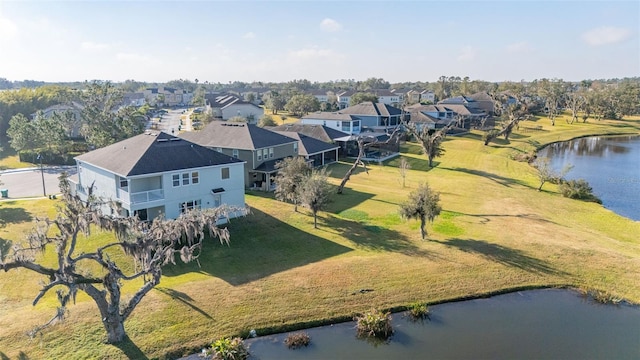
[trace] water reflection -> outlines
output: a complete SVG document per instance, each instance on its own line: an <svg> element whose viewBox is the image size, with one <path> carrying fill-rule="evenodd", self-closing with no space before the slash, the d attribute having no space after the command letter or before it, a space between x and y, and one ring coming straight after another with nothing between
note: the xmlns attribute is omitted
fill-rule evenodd
<svg viewBox="0 0 640 360"><path fill-rule="evenodd" d="M392 321L395 332L389 344L375 347L356 338L355 324L351 322L305 330L311 337L310 347L289 351L283 343L288 334L279 334L247 340L253 359L425 359L429 358L440 359L640 359L640 308L624 305L598 305L571 291L554 289L514 293L483 299L431 306L432 314L431 321L413 322L401 314L394 314Z"/></svg>
<svg viewBox="0 0 640 360"><path fill-rule="evenodd" d="M592 137L576 139L571 141L555 143L548 146L547 154L550 157L560 154L567 154L581 156L589 156L606 157L615 154L623 154L628 153L632 150L628 143L632 142L634 137L629 136L627 137L616 137L615 139L604 137Z"/></svg>
<svg viewBox="0 0 640 360"><path fill-rule="evenodd" d="M549 157L553 168L558 170L569 164L574 168L566 175L566 179L575 179L584 178L592 186L594 194L602 200L604 206L623 216L636 220L640 220L640 136L620 136L616 137L591 137L553 144L541 150L538 155L542 157Z"/></svg>

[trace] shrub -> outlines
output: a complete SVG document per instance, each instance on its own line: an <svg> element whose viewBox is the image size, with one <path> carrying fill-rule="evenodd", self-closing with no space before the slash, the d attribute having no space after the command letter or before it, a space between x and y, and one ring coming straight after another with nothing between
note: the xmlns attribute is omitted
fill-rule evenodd
<svg viewBox="0 0 640 360"><path fill-rule="evenodd" d="M213 359L218 360L243 360L248 358L249 354L241 338L236 337L234 338L222 338L215 341L212 345Z"/></svg>
<svg viewBox="0 0 640 360"><path fill-rule="evenodd" d="M582 200L591 202L595 202L601 204L601 200L594 195L591 187L586 180L582 179L576 180L571 180L561 183L559 188L562 195L569 198Z"/></svg>
<svg viewBox="0 0 640 360"><path fill-rule="evenodd" d="M426 318L430 317L429 316L429 309L426 303L418 302L416 302L411 304L410 303L408 311L411 318L411 319L418 320Z"/></svg>
<svg viewBox="0 0 640 360"><path fill-rule="evenodd" d="M289 349L296 349L300 348L304 346L308 346L310 342L310 336L305 332L296 332L298 333L293 333L287 336L284 342Z"/></svg>
<svg viewBox="0 0 640 360"><path fill-rule="evenodd" d="M358 337L371 338L387 339L392 335L393 331L391 324L391 316L389 312L384 312L376 310L372 310L356 317L355 319L357 323L357 333Z"/></svg>

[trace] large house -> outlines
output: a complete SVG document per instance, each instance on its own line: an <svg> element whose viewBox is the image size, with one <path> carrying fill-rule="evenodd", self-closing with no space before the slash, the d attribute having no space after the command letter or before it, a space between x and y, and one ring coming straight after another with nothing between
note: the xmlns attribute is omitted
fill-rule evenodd
<svg viewBox="0 0 640 360"><path fill-rule="evenodd" d="M316 167L327 165L336 162L338 159L340 146L328 143L312 137L293 131L274 131L278 133L294 139L298 139L298 154L306 160L311 166Z"/></svg>
<svg viewBox="0 0 640 360"><path fill-rule="evenodd" d="M277 172L275 164L285 158L299 156L299 140L250 124L241 122L213 121L201 130L192 132L181 133L182 138L232 157L237 158L245 162L245 173L243 185L249 188L256 188L268 191L273 189L272 179Z"/></svg>
<svg viewBox="0 0 640 360"><path fill-rule="evenodd" d="M233 117L237 116L245 118L250 123L255 124L264 114L264 109L253 103L245 101L237 95L227 94L220 94L216 95L212 94L205 95L207 110L211 112L214 118L218 119L227 120Z"/></svg>
<svg viewBox="0 0 640 360"><path fill-rule="evenodd" d="M363 131L376 131L385 132L401 124L403 115L402 110L386 104L369 102L365 102L334 112L317 112L308 114L302 117L301 122L303 124L323 125L346 133L350 135L355 135L359 134Z"/></svg>
<svg viewBox="0 0 640 360"><path fill-rule="evenodd" d="M193 94L181 89L175 89L173 88L161 86L157 88L148 88L143 91L144 97L147 103L153 106L158 105L174 106L186 104L190 103L193 97Z"/></svg>
<svg viewBox="0 0 640 360"><path fill-rule="evenodd" d="M145 133L76 157L77 176L69 180L76 185L72 190L82 198L86 199L89 187L93 186L93 193L107 200L111 200L120 204L120 216L136 215L142 220L150 220L157 217L176 218L184 211L199 208L214 208L224 204L239 208L245 206L244 195L244 162L239 159L223 154L163 132L147 131ZM112 211L113 209L105 207L103 211Z"/></svg>

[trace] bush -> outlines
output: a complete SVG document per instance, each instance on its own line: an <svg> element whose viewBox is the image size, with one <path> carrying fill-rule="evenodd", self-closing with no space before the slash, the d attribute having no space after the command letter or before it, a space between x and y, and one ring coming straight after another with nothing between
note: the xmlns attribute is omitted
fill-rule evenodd
<svg viewBox="0 0 640 360"><path fill-rule="evenodd" d="M394 333L391 324L391 316L389 312L383 312L376 310L372 310L364 314L355 317L357 324L357 333L358 337L370 338L387 339Z"/></svg>
<svg viewBox="0 0 640 360"><path fill-rule="evenodd" d="M592 189L586 180L582 179L576 180L571 180L561 183L559 188L561 193L564 197L592 202L595 202L601 204L601 200L592 193Z"/></svg>
<svg viewBox="0 0 640 360"><path fill-rule="evenodd" d="M429 309L426 303L419 302L415 302L410 305L408 311L411 318L411 319L416 320L424 319L429 317Z"/></svg>
<svg viewBox="0 0 640 360"><path fill-rule="evenodd" d="M289 349L296 349L300 348L304 346L308 346L310 342L310 336L305 332L299 332L297 333L293 333L287 336L284 342Z"/></svg>
<svg viewBox="0 0 640 360"><path fill-rule="evenodd" d="M212 345L213 359L218 360L243 360L248 358L249 354L241 338L236 337L234 338L222 338L215 341Z"/></svg>

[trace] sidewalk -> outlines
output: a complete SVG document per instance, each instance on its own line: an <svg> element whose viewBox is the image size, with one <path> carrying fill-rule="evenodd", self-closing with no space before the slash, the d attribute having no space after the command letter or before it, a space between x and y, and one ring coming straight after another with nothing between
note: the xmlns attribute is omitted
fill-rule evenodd
<svg viewBox="0 0 640 360"><path fill-rule="evenodd" d="M2 200L11 200L31 198L46 197L49 195L60 193L59 184L59 176L64 170L73 176L76 172L76 166L48 166L42 168L36 167L6 170L0 172L0 180L3 184L0 189L8 190L8 198L2 198Z"/></svg>

